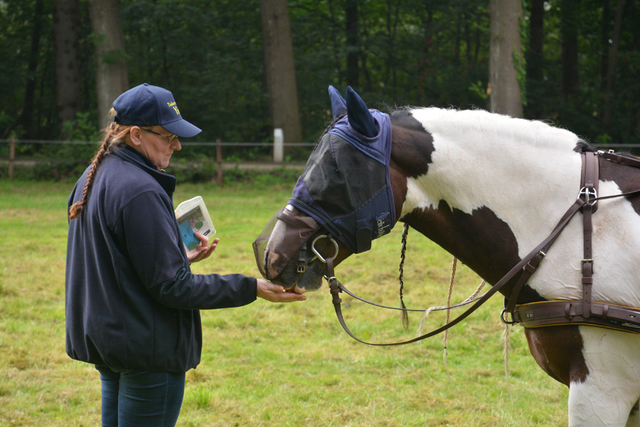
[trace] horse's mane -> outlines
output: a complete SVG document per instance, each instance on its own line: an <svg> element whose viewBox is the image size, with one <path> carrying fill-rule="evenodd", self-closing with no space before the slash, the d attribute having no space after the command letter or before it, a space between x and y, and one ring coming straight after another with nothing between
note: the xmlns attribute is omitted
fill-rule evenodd
<svg viewBox="0 0 640 427"><path fill-rule="evenodd" d="M575 147L574 151L581 153L588 152L594 152L598 151L597 147L594 146L583 140L579 140Z"/></svg>
<svg viewBox="0 0 640 427"><path fill-rule="evenodd" d="M322 138L335 124L345 116L346 116L346 112L334 118L328 122L325 128L320 134L316 140L315 144L314 149L317 147L320 142Z"/></svg>

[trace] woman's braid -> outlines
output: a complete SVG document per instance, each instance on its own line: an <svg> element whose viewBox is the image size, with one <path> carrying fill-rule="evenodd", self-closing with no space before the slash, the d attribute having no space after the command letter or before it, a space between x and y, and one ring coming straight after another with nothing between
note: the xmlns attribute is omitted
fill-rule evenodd
<svg viewBox="0 0 640 427"><path fill-rule="evenodd" d="M129 132L130 126L125 126L112 122L109 127L104 140L100 148L94 157L91 164L91 169L89 170L83 192L82 200L73 204L69 209L69 214L68 219L71 220L76 218L82 215L83 209L86 204L89 192L93 183L97 170L106 155L111 152L114 146L124 145L126 136Z"/></svg>

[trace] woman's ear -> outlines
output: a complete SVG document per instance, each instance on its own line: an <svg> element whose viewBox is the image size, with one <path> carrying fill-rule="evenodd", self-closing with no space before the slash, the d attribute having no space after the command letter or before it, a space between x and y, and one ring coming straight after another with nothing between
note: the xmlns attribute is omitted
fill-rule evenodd
<svg viewBox="0 0 640 427"><path fill-rule="evenodd" d="M132 126L129 131L129 139L132 145L135 146L139 146L142 144L141 141L141 134L142 132L139 126Z"/></svg>

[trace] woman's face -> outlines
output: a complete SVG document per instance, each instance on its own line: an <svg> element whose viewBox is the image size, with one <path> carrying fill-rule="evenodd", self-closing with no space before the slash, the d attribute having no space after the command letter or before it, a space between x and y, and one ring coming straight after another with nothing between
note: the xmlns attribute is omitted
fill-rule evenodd
<svg viewBox="0 0 640 427"><path fill-rule="evenodd" d="M130 134L131 145L157 167L163 169L168 166L174 150L180 150L181 146L179 138L159 126L147 127L140 127L134 126Z"/></svg>

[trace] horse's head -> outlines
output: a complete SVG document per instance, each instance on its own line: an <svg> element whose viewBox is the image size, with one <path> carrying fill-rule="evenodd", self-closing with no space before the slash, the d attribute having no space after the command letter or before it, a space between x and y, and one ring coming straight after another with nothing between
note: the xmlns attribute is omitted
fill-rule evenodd
<svg viewBox="0 0 640 427"><path fill-rule="evenodd" d="M388 233L396 222L396 208L390 182L389 164L391 155L391 125L389 116L376 110L370 110L352 88L347 88L346 101L335 88L329 87L329 93L331 98L334 121L320 139L294 189L288 206L277 213L254 244L257 263L264 277L297 292L319 289L323 277L327 272L326 259L331 258L336 265L351 254L370 250L372 240Z"/></svg>
<svg viewBox="0 0 640 427"><path fill-rule="evenodd" d="M327 267L326 260L330 258L337 265L352 253L344 243L334 237L312 217L291 205L285 207L280 209L265 228L262 234L254 243L254 249L256 253L256 261L263 276L268 279L298 293L302 293L312 290L317 290L321 285L322 279L327 273Z"/></svg>

